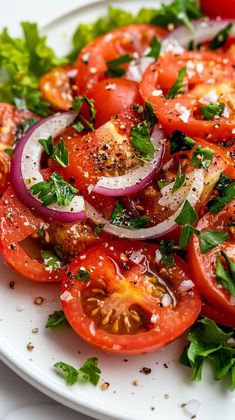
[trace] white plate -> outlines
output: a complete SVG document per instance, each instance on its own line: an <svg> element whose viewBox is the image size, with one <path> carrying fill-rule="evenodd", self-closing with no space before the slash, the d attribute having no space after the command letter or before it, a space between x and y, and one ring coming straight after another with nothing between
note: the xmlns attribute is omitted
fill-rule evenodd
<svg viewBox="0 0 235 420"><path fill-rule="evenodd" d="M124 361L124 357L106 355L88 346L68 328L64 328L53 331L45 330L45 324L49 314L59 308L58 285L46 285L32 284L20 278L7 268L0 262L1 275L0 294L0 352L2 360L29 383L56 400L76 410L103 420L110 419L141 420L145 419L174 420L183 420L191 417L181 405L195 399L201 402L201 407L196 419L203 420L218 420L225 418L229 420L234 418L235 399L234 394L228 391L228 383L217 383L213 381L211 372L209 368L204 371L204 380L200 383L191 383L189 379L190 375L189 369L180 366L177 361L184 344L184 340L179 340L172 345L156 353L134 357L128 357L128 361ZM141 7L156 7L157 1L120 1L100 2L84 6L66 15L44 27L44 31L49 37L50 43L62 54L70 48L71 35L79 22L90 22L105 13L108 4L122 7L126 9L135 11ZM92 356L99 357L99 363L102 370L102 380L110 383L109 389L105 392L98 388L88 385L76 385L72 387L67 387L62 379L55 372L52 367L55 362L61 360L78 367L86 358ZM34 299L37 295L44 297L44 303L40 306L34 305ZM145 366L151 368L151 374L145 375L139 371ZM28 351L26 346L31 340L35 347L32 353ZM9 289L9 282L15 280L15 290ZM32 329L36 327L40 328L38 334L33 334ZM132 384L137 380L138 386Z"/></svg>

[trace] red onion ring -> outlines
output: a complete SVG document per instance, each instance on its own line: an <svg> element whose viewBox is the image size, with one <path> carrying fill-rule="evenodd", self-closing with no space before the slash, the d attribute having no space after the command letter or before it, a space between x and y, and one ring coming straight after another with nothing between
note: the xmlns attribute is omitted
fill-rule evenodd
<svg viewBox="0 0 235 420"><path fill-rule="evenodd" d="M101 177L98 181L96 185L94 186L93 191L99 194L109 196L124 196L131 195L139 191L151 181L154 177L157 171L159 171L161 167L164 150L164 141L163 143L164 136L163 132L158 125L155 125L151 136L151 141L155 149L155 152L152 159L148 161L142 165L137 167L125 174L120 176L112 177Z"/></svg>
<svg viewBox="0 0 235 420"><path fill-rule="evenodd" d="M166 35L165 40L171 41L173 42L177 41L182 47L187 48L190 42L193 41L198 45L211 40L216 36L218 32L224 28L228 23L233 23L233 27L229 36L231 37L235 37L235 19L225 19L217 21L218 20L206 20L200 19L202 20L193 21L193 25L195 29L193 33L185 26L179 26L167 36Z"/></svg>
<svg viewBox="0 0 235 420"><path fill-rule="evenodd" d="M11 180L14 191L19 200L29 208L36 211L38 213L43 217L56 220L60 222L73 222L84 219L86 215L85 210L85 203L83 197L79 196L75 196L69 206L61 206L59 207L55 204L45 207L39 199L35 197L30 193L25 181L29 178L31 180L30 187L35 184L43 180L39 170L43 148L38 141L41 138L55 137L60 134L60 132L71 124L75 119L78 114L72 113L58 113L40 121L29 130L27 132L18 144L12 157L11 170Z"/></svg>
<svg viewBox="0 0 235 420"><path fill-rule="evenodd" d="M176 217L180 214L186 199L188 200L192 207L195 207L203 191L204 185L204 173L203 169L198 169L193 171L194 173L191 184L188 191L186 193L183 202L174 214L160 223L152 227L145 228L134 230L120 226L114 225L104 218L88 203L86 203L87 217L97 224L103 224L104 226L103 230L106 232L121 238L126 238L134 240L143 240L159 238L173 232L178 226L175 221Z"/></svg>

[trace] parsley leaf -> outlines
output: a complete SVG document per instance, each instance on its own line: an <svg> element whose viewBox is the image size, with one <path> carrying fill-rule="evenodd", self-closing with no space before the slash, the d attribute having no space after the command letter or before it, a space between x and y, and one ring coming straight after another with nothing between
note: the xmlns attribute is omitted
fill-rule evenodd
<svg viewBox="0 0 235 420"><path fill-rule="evenodd" d="M64 181L62 177L55 172L50 177L49 181L43 181L33 185L30 189L33 195L38 195L38 199L42 201L44 206L49 206L50 204L57 203L58 206L68 206L76 195L78 191L77 189L73 187L65 181Z"/></svg>
<svg viewBox="0 0 235 420"><path fill-rule="evenodd" d="M193 226L189 224L183 226L181 233L181 234L178 245L179 247L179 248L183 249L184 247L188 246L189 243L192 235L193 233L197 235L199 234L199 231Z"/></svg>
<svg viewBox="0 0 235 420"><path fill-rule="evenodd" d="M153 57L156 61L159 57L161 48L161 44L157 37L155 36L154 36L151 42L150 46L150 50L146 57Z"/></svg>
<svg viewBox="0 0 235 420"><path fill-rule="evenodd" d="M146 119L149 124L150 127L154 126L157 122L157 118L155 114L154 110L150 102L145 102L145 115Z"/></svg>
<svg viewBox="0 0 235 420"><path fill-rule="evenodd" d="M129 54L125 54L115 59L109 61L108 60L106 64L107 66L107 70L106 72L107 76L112 77L120 77L124 75L125 75L126 71L124 68L120 67L123 63L124 64L128 63L133 60L133 57Z"/></svg>
<svg viewBox="0 0 235 420"><path fill-rule="evenodd" d="M55 270L61 268L61 262L58 258L53 252L48 250L43 250L45 251L41 251L41 256L43 260L43 263L45 267L51 269L51 270Z"/></svg>
<svg viewBox="0 0 235 420"><path fill-rule="evenodd" d="M125 213L125 211L122 205L117 200L115 207L111 216L111 220L112 224L119 226L123 225L126 221L127 220L127 216Z"/></svg>
<svg viewBox="0 0 235 420"><path fill-rule="evenodd" d="M3 150L10 156L12 156L14 152L14 149L12 148L7 148Z"/></svg>
<svg viewBox="0 0 235 420"><path fill-rule="evenodd" d="M85 283L87 283L89 281L90 277L90 272L88 271L83 267L82 267L78 270L77 274L73 275L72 276L73 279L76 279Z"/></svg>
<svg viewBox="0 0 235 420"><path fill-rule="evenodd" d="M220 30L212 40L209 47L212 50L214 50L223 46L225 43L230 34L233 27L233 23L228 23L224 28Z"/></svg>
<svg viewBox="0 0 235 420"><path fill-rule="evenodd" d="M214 214L218 214L225 206L225 205L230 203L235 197L235 181L234 181L225 186L223 186L220 190L220 195L215 197L207 203L208 210L214 213Z"/></svg>
<svg viewBox="0 0 235 420"><path fill-rule="evenodd" d="M53 314L49 315L48 321L47 322L45 328L49 328L52 329L57 327L58 326L64 325L68 325L68 323L63 311L61 310L57 310L59 311L54 311Z"/></svg>
<svg viewBox="0 0 235 420"><path fill-rule="evenodd" d="M34 118L30 118L25 121L17 125L16 133L15 137L16 139L16 143L20 140L24 133L26 133L32 126L38 122L38 119Z"/></svg>
<svg viewBox="0 0 235 420"><path fill-rule="evenodd" d="M104 224L101 224L101 223L97 225L93 228L93 234L94 232L95 236L98 236L102 231L104 227Z"/></svg>
<svg viewBox="0 0 235 420"><path fill-rule="evenodd" d="M217 258L216 279L218 283L222 285L224 288L228 290L231 295L235 297L235 265L229 257L225 252L221 251L221 253L225 259L226 262L228 267L228 271L226 270L225 270L224 266L221 261L220 255L218 253Z"/></svg>
<svg viewBox="0 0 235 420"><path fill-rule="evenodd" d="M178 130L175 130L171 136L169 136L170 145L170 153L172 154L181 151L186 150L190 150L195 146L196 142L196 141L185 135L185 134Z"/></svg>
<svg viewBox="0 0 235 420"><path fill-rule="evenodd" d="M192 158L191 164L196 167L201 167L201 165L204 169L208 169L215 152L211 149L207 148L204 148L200 145L199 145L194 152Z"/></svg>
<svg viewBox="0 0 235 420"><path fill-rule="evenodd" d="M161 240L159 244L159 250L162 256L161 261L161 262L164 266L171 267L174 265L174 259L173 252L174 244L174 240Z"/></svg>
<svg viewBox="0 0 235 420"><path fill-rule="evenodd" d="M224 332L221 328L217 326L215 322L207 318L204 318L197 321L189 330L188 337L189 344L184 350L180 358L180 363L193 369L193 375L192 380L201 381L202 366L206 360L211 360L213 365L215 380L221 380L228 374L230 374L232 378L231 389L235 389L235 382L233 376L235 361L235 349L229 346L227 342L232 336L234 332Z"/></svg>
<svg viewBox="0 0 235 420"><path fill-rule="evenodd" d="M227 176L222 172L218 181L216 184L215 188L216 188L218 192L223 194L223 193L227 186L233 183L234 181L233 179Z"/></svg>
<svg viewBox="0 0 235 420"><path fill-rule="evenodd" d="M219 103L217 104L212 104L205 106L201 106L200 108L202 112L203 118L205 120L212 120L217 116L221 116L223 113L225 108L225 104L223 103Z"/></svg>
<svg viewBox="0 0 235 420"><path fill-rule="evenodd" d="M118 226L122 226L127 227L134 229L140 229L146 227L146 226L150 220L150 218L145 216L143 216L136 218L131 218L121 204L117 201L116 205L112 214L111 219L112 224L114 224Z"/></svg>
<svg viewBox="0 0 235 420"><path fill-rule="evenodd" d="M90 121L89 121L82 115L80 115L80 119L88 126L91 131L94 131L94 126L96 119L96 109L94 105L94 101L85 96L79 96L74 98L72 107L72 111L80 113L81 109L81 108L84 103L88 105L89 109L90 117ZM84 127L82 123L77 123L77 124L73 126L81 132L82 131Z"/></svg>
<svg viewBox="0 0 235 420"><path fill-rule="evenodd" d="M146 216L140 216L142 217L134 218L129 220L128 225L129 226L133 229L140 229L145 228L148 223L150 220L150 218Z"/></svg>
<svg viewBox="0 0 235 420"><path fill-rule="evenodd" d="M175 220L175 221L178 225L193 224L198 218L198 216L196 212L189 202L190 201L186 200L180 213Z"/></svg>
<svg viewBox="0 0 235 420"><path fill-rule="evenodd" d="M227 232L219 231L211 231L203 230L200 234L200 249L202 253L205 253L212 249L218 245L228 240L228 234Z"/></svg>
<svg viewBox="0 0 235 420"><path fill-rule="evenodd" d="M185 82L184 84L183 80L186 74L186 66L183 66L178 72L178 77L176 81L172 86L166 95L166 98L169 99L174 99L177 94L181 93L181 90L184 86L185 88Z"/></svg>
<svg viewBox="0 0 235 420"><path fill-rule="evenodd" d="M173 194L175 192L184 184L186 176L184 172L182 175L181 171L181 167L179 163L176 179L175 182L172 189Z"/></svg>
<svg viewBox="0 0 235 420"><path fill-rule="evenodd" d="M52 136L50 136L46 139L40 139L39 142L42 145L48 156L58 163L59 165L63 167L67 167L68 165L68 151L65 146L64 140L62 139L58 145L54 146Z"/></svg>
<svg viewBox="0 0 235 420"><path fill-rule="evenodd" d="M73 125L71 126L74 128L80 133L81 132L85 129L84 125L79 121L77 122Z"/></svg>
<svg viewBox="0 0 235 420"><path fill-rule="evenodd" d="M153 145L151 141L150 132L149 128L144 124L139 123L131 128L131 144L140 152L144 160L149 160L153 157L155 150Z"/></svg>
<svg viewBox="0 0 235 420"><path fill-rule="evenodd" d="M79 379L83 380L83 381L92 383L93 385L97 385L100 377L101 372L98 366L98 362L97 358L88 358L79 369L77 369L70 365L63 362L58 362L54 364L54 368L58 369L61 374L63 375L65 380L68 385L72 385L76 383Z"/></svg>

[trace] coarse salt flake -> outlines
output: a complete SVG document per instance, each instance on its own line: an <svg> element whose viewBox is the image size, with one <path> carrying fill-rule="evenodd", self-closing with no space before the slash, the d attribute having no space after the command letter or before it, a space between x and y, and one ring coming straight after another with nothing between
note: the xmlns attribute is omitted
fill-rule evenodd
<svg viewBox="0 0 235 420"><path fill-rule="evenodd" d="M64 291L62 295L60 297L61 300L67 302L71 301L72 299L73 301L73 297L70 292L66 291Z"/></svg>

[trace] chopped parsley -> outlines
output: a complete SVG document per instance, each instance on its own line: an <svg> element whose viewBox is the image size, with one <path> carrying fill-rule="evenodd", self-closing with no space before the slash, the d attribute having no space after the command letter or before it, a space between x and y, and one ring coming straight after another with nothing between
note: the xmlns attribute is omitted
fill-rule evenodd
<svg viewBox="0 0 235 420"><path fill-rule="evenodd" d="M181 234L178 245L181 249L185 248L189 244L191 237L193 233L197 235L199 234L199 231L193 226L189 224L186 224L182 229Z"/></svg>
<svg viewBox="0 0 235 420"><path fill-rule="evenodd" d="M98 236L102 231L104 227L104 224L101 224L101 223L97 225L93 228L93 234L94 232L95 236Z"/></svg>
<svg viewBox="0 0 235 420"><path fill-rule="evenodd" d="M157 122L157 118L155 114L154 110L150 102L145 102L145 114L146 120L150 127L154 126Z"/></svg>
<svg viewBox="0 0 235 420"><path fill-rule="evenodd" d="M48 206L55 203L59 206L68 206L76 195L78 191L77 189L73 187L65 181L64 181L62 177L55 172L54 172L48 181L43 181L36 184L31 187L30 191L33 195L37 195L38 199L42 201L44 206Z"/></svg>
<svg viewBox="0 0 235 420"><path fill-rule="evenodd" d="M140 123L132 127L131 132L131 142L132 146L136 148L138 152L140 152L141 155L144 160L149 160L153 157L155 150L151 140L149 127L145 124Z"/></svg>
<svg viewBox="0 0 235 420"><path fill-rule="evenodd" d="M208 169L215 152L212 149L208 148L204 148L200 145L199 145L194 152L192 157L192 161L191 162L193 166L198 167L203 167L204 169Z"/></svg>
<svg viewBox="0 0 235 420"><path fill-rule="evenodd" d="M181 167L179 163L176 179L175 182L172 189L173 194L175 192L184 184L186 177L185 173L182 174L181 169Z"/></svg>
<svg viewBox="0 0 235 420"><path fill-rule="evenodd" d="M85 283L89 281L90 277L90 272L83 267L82 267L78 270L77 274L73 275L72 274L72 278L83 282Z"/></svg>
<svg viewBox="0 0 235 420"><path fill-rule="evenodd" d="M174 265L174 257L173 253L174 245L174 240L161 240L159 244L159 250L161 254L161 262L164 266L171 267Z"/></svg>
<svg viewBox="0 0 235 420"><path fill-rule="evenodd" d="M222 29L218 32L211 42L209 48L212 50L214 50L223 46L228 38L230 34L233 27L233 23L230 22Z"/></svg>
<svg viewBox="0 0 235 420"><path fill-rule="evenodd" d="M109 61L108 60L106 64L107 66L107 70L106 72L107 76L112 77L123 77L121 76L125 75L126 71L124 68L120 67L122 65L130 62L134 59L133 58L130 54L125 54L115 59Z"/></svg>
<svg viewBox="0 0 235 420"><path fill-rule="evenodd" d="M145 228L148 223L151 219L149 217L143 216L136 218L131 218L121 204L117 201L116 205L112 214L111 219L112 224L133 229L138 229Z"/></svg>
<svg viewBox="0 0 235 420"><path fill-rule="evenodd" d="M54 252L47 250L43 250L45 251L41 251L41 256L43 260L43 263L45 267L51 270L56 270L61 268L61 262Z"/></svg>
<svg viewBox="0 0 235 420"><path fill-rule="evenodd" d="M40 92L35 90L30 90L29 88L25 87L14 87L14 94L13 101L17 108L17 109L21 110L25 110L27 109L33 112L42 117L46 117L52 113L49 102L42 100Z"/></svg>
<svg viewBox="0 0 235 420"><path fill-rule="evenodd" d="M12 156L14 152L14 149L12 148L7 148L3 150L10 156Z"/></svg>
<svg viewBox="0 0 235 420"><path fill-rule="evenodd" d="M52 136L50 136L46 139L40 139L39 142L43 147L48 156L55 161L61 166L63 167L67 167L68 165L68 151L65 146L64 140L62 139L58 145L54 146Z"/></svg>
<svg viewBox="0 0 235 420"><path fill-rule="evenodd" d="M82 132L85 128L85 126L79 121L72 125L73 129L74 127L79 133Z"/></svg>
<svg viewBox="0 0 235 420"><path fill-rule="evenodd" d="M203 230L200 234L200 249L202 253L205 253L212 249L218 245L228 240L228 234L227 232L219 231L211 231Z"/></svg>
<svg viewBox="0 0 235 420"><path fill-rule="evenodd" d="M150 46L150 50L148 54L145 56L149 57L153 57L156 61L159 57L161 48L161 44L157 37L155 36L154 36L151 42Z"/></svg>
<svg viewBox="0 0 235 420"><path fill-rule="evenodd" d="M193 224L198 218L198 216L196 212L187 199L184 204L180 213L175 220L175 221L177 224L182 226L186 224Z"/></svg>
<svg viewBox="0 0 235 420"><path fill-rule="evenodd" d="M214 117L218 117L222 115L224 111L225 107L225 104L223 103L220 103L216 104L211 104L206 106L202 106L200 107L203 117L204 120L212 120L216 118Z"/></svg>
<svg viewBox="0 0 235 420"><path fill-rule="evenodd" d="M54 368L56 368L63 376L65 380L68 385L74 385L78 380L90 383L96 386L99 382L101 371L98 366L98 358L88 358L79 369L77 369L70 365L63 362L58 362L54 364Z"/></svg>
<svg viewBox="0 0 235 420"><path fill-rule="evenodd" d="M46 328L54 329L55 328L62 325L66 325L67 327L68 323L67 320L63 311L61 310L56 310L58 311L54 311L53 314L49 315L48 320L45 327Z"/></svg>
<svg viewBox="0 0 235 420"><path fill-rule="evenodd" d="M229 178L222 174L220 175L223 175L219 180L216 186L220 195L215 197L207 203L208 210L214 213L214 214L218 214L221 210L235 198L235 181L231 179L231 183Z"/></svg>
<svg viewBox="0 0 235 420"><path fill-rule="evenodd" d="M134 218L130 219L128 222L128 226L132 228L133 229L140 229L145 228L148 223L149 223L150 219L149 217L145 216L140 216L142 217Z"/></svg>
<svg viewBox="0 0 235 420"><path fill-rule="evenodd" d="M25 121L17 125L16 133L15 138L17 143L19 139L20 140L23 135L24 134L35 124L38 122L38 119L34 118L30 118Z"/></svg>
<svg viewBox="0 0 235 420"><path fill-rule="evenodd" d="M90 117L90 121L87 120L83 115L79 115L79 116L82 121L82 122L78 122L72 126L75 128L80 132L84 130L83 122L85 123L91 131L94 131L94 126L96 119L96 109L94 103L94 101L85 96L78 96L74 98L72 107L72 111L80 113L83 104L87 104L89 108Z"/></svg>
<svg viewBox="0 0 235 420"><path fill-rule="evenodd" d="M231 379L231 389L235 390L235 377L234 373L235 365L235 349L228 344L228 340L233 336L233 331L229 332L226 332L213 321L207 318L203 318L198 320L190 329L188 335L188 339L189 343L183 352L180 358L180 363L186 366L191 367L193 371L192 380L197 381L201 381L202 368L206 360L210 360L212 363L215 380L222 380L225 376L230 375Z"/></svg>
<svg viewBox="0 0 235 420"><path fill-rule="evenodd" d="M172 154L176 153L180 151L188 150L192 150L196 143L196 141L185 135L185 134L178 130L175 130L171 136L169 136L170 146L170 153Z"/></svg>
<svg viewBox="0 0 235 420"><path fill-rule="evenodd" d="M178 72L178 76L176 81L172 86L168 92L166 96L167 99L174 99L177 94L181 93L182 88L185 87L185 83L183 80L186 75L186 66L183 66Z"/></svg>
<svg viewBox="0 0 235 420"><path fill-rule="evenodd" d="M235 297L235 263L233 263L229 256L223 251L221 251L221 255L218 253L217 257L216 278L217 282L223 286L231 295ZM226 262L227 268L226 270L221 260L221 256L222 255L223 256Z"/></svg>

